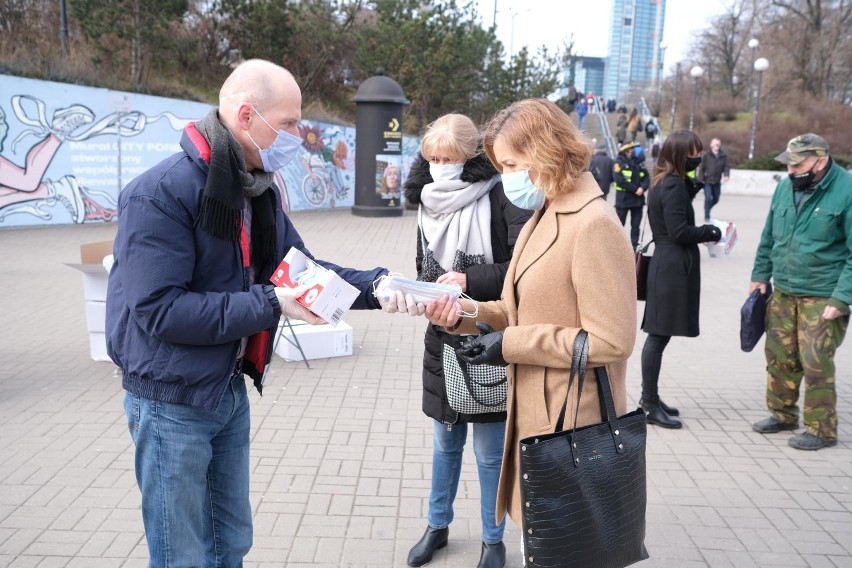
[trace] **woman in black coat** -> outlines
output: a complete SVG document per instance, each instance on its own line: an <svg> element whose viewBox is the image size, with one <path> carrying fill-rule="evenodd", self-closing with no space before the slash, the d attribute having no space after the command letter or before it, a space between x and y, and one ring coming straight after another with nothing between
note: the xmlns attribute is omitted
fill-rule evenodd
<svg viewBox="0 0 852 568"><path fill-rule="evenodd" d="M663 353L672 336L698 337L699 333L700 261L698 243L718 241L721 237L720 229L712 225L696 227L692 200L702 187L691 175L701 162L702 143L696 135L688 131L676 131L669 136L661 149L655 167L648 204L648 220L653 234L655 249L649 267L646 302L642 328L648 335L642 353L642 406L646 413L648 422L667 428L680 428L683 424L673 416L679 416L678 410L663 403L659 396L658 385Z"/></svg>
<svg viewBox="0 0 852 568"><path fill-rule="evenodd" d="M406 201L419 205L416 262L418 280L459 285L464 293L477 301L499 300L516 238L533 212L517 208L506 199L499 175L481 149L478 129L468 117L450 113L438 119L428 127L404 187ZM502 542L505 521L495 525L496 494L502 458L506 411L471 414L458 413L450 406L445 385L443 359L446 345L453 350L461 345L461 337L447 333L440 327L429 324L425 332L423 368L423 412L434 420L432 477L427 531L407 556L410 567L429 563L435 550L446 545L449 525L453 518L453 503L458 485L468 422L473 424L473 439L481 489L482 549L479 568L499 568L505 565L505 548Z"/></svg>

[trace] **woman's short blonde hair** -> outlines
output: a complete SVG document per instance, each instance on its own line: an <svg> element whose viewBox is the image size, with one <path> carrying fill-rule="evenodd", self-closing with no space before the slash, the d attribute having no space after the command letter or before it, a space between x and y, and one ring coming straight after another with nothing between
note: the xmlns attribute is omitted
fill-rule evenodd
<svg viewBox="0 0 852 568"><path fill-rule="evenodd" d="M470 118L461 114L447 114L437 119L428 126L421 142L420 152L422 156L428 160L437 152L447 152L463 156L466 161L477 155L480 139L480 134L476 126Z"/></svg>
<svg viewBox="0 0 852 568"><path fill-rule="evenodd" d="M514 103L497 113L486 126L483 135L484 152L498 171L503 171L495 156L493 148L495 140L499 137L515 152L525 157L537 174L536 185L543 190L548 198L572 190L576 180L589 165L592 153L590 140L576 127L571 119L556 104L545 99L525 99Z"/></svg>

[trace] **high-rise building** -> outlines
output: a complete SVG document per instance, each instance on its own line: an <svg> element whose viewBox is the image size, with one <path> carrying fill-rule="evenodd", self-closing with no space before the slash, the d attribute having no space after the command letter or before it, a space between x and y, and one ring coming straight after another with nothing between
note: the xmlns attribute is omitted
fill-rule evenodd
<svg viewBox="0 0 852 568"><path fill-rule="evenodd" d="M589 57L580 57L575 68L575 85L578 91L587 94L591 92L596 96L601 96L603 91L604 84L605 62L605 58Z"/></svg>
<svg viewBox="0 0 852 568"><path fill-rule="evenodd" d="M609 44L609 51L605 74L604 95L607 99L613 98L621 102L631 89L655 86L660 77L662 68L660 43L663 37L666 0L613 0L612 23Z"/></svg>

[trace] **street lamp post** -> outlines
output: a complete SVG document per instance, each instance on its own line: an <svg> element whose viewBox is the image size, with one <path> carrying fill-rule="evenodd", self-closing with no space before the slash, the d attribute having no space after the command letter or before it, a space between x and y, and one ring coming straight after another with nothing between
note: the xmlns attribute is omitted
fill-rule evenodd
<svg viewBox="0 0 852 568"><path fill-rule="evenodd" d="M679 88L680 72L680 62L676 62L676 66L675 81L672 94L672 99L671 116L669 132L670 133L674 131L675 125L677 102L678 92Z"/></svg>
<svg viewBox="0 0 852 568"><path fill-rule="evenodd" d="M657 77L658 83L658 102L656 112L658 118L661 113L663 98L663 80L664 58L665 51L667 48L667 43L663 40L659 45L660 54Z"/></svg>
<svg viewBox="0 0 852 568"><path fill-rule="evenodd" d="M64 57L67 53L68 33L67 7L66 0L60 0L60 30L61 52Z"/></svg>
<svg viewBox="0 0 852 568"><path fill-rule="evenodd" d="M747 99L748 106L751 104L754 87L754 65L756 62L756 52L759 45L759 40L753 38L748 41L747 45L751 52L751 60Z"/></svg>
<svg viewBox="0 0 852 568"><path fill-rule="evenodd" d="M703 76L704 72L703 68L696 65L691 68L690 75L693 79L693 90L691 110L689 124L689 130L693 131L695 114L697 104L699 80Z"/></svg>
<svg viewBox="0 0 852 568"><path fill-rule="evenodd" d="M751 137L748 156L749 161L753 159L755 146L760 100L761 86L763 73L769 66L769 61L765 58L758 58L753 65L753 70L757 72L757 85L753 115L753 120Z"/></svg>
<svg viewBox="0 0 852 568"><path fill-rule="evenodd" d="M510 45L509 53L510 61L514 54L513 43L514 45L514 38L515 20L516 16L523 12L529 11L529 8L520 11L512 10L511 11L512 18L511 22Z"/></svg>

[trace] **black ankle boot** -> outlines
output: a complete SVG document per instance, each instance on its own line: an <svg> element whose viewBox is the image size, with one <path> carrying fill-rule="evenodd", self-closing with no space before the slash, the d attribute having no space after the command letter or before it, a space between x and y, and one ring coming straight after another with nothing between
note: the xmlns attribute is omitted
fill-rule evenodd
<svg viewBox="0 0 852 568"><path fill-rule="evenodd" d="M663 400L659 398L658 403L660 407L664 412L670 416L679 416L679 409L672 407L668 406ZM639 404L643 409L645 404L644 399L640 399Z"/></svg>
<svg viewBox="0 0 852 568"><path fill-rule="evenodd" d="M432 560L433 555L436 550L446 547L448 540L448 528L436 529L428 526L422 538L412 548L409 553L407 560L408 565L414 567L422 566Z"/></svg>
<svg viewBox="0 0 852 568"><path fill-rule="evenodd" d="M490 544L483 542L482 545L481 556L477 568L503 568L505 565L505 560L506 552L505 545L501 542Z"/></svg>
<svg viewBox="0 0 852 568"><path fill-rule="evenodd" d="M682 427L682 423L665 412L659 403L659 399L655 402L643 402L642 407L646 414L646 419L647 423L652 424L671 429L678 429Z"/></svg>
<svg viewBox="0 0 852 568"><path fill-rule="evenodd" d="M679 416L679 411L676 407L671 407L666 404L660 398L659 403L660 408L667 414L670 416L675 416L675 417Z"/></svg>

